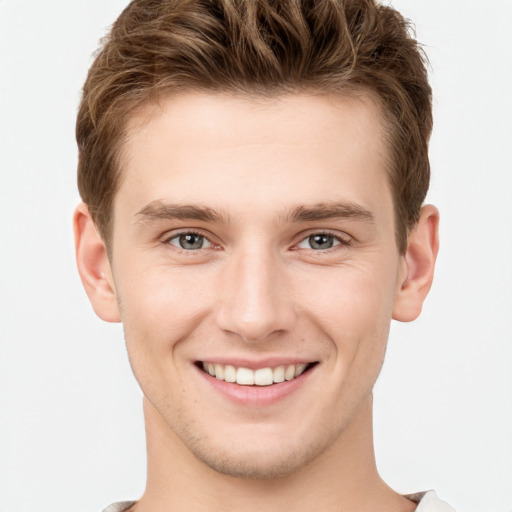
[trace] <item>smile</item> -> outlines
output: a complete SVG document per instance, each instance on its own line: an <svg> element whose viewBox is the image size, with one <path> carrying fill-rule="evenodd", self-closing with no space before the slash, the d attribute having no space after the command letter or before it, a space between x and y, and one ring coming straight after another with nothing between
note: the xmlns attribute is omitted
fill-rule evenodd
<svg viewBox="0 0 512 512"><path fill-rule="evenodd" d="M232 365L204 362L198 364L203 371L216 379L230 383L235 383L244 386L267 386L293 380L301 375L317 363L305 363L285 365L281 365L274 367L266 367L253 370L245 367L236 367Z"/></svg>

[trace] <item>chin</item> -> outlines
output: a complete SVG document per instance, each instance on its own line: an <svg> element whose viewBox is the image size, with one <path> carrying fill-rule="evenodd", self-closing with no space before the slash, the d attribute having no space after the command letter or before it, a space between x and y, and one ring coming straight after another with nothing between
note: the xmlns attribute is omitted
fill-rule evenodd
<svg viewBox="0 0 512 512"><path fill-rule="evenodd" d="M257 480L274 480L288 477L300 471L324 452L330 444L326 439L318 439L313 443L306 445L300 442L298 447L290 446L282 446L278 449L253 445L249 450L247 446L241 448L236 446L216 447L196 445L188 447L194 455L207 466L219 473L237 478Z"/></svg>
<svg viewBox="0 0 512 512"><path fill-rule="evenodd" d="M287 477L298 471L309 462L296 455L292 455L284 459L276 460L240 460L234 457L224 457L220 456L202 457L202 462L215 471L219 473L233 477L244 479L259 480L273 480Z"/></svg>

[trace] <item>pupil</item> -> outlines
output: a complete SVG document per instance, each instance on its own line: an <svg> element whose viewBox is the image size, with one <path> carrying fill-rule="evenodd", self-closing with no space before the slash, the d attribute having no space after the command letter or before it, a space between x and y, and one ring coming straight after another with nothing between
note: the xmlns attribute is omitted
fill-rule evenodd
<svg viewBox="0 0 512 512"><path fill-rule="evenodd" d="M333 238L331 235L321 234L317 234L319 235L314 235L310 237L310 244L312 248L317 249L328 249L333 247Z"/></svg>
<svg viewBox="0 0 512 512"><path fill-rule="evenodd" d="M188 250L195 249L200 249L203 245L203 236L196 234L184 234L180 235L179 242L181 247Z"/></svg>

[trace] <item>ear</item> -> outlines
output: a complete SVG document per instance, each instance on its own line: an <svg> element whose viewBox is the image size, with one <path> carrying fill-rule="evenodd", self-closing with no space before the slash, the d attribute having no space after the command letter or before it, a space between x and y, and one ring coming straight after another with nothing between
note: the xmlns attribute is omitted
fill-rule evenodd
<svg viewBox="0 0 512 512"><path fill-rule="evenodd" d="M438 232L439 220L439 212L433 205L427 205L422 208L418 222L409 234L406 253L402 257L402 274L396 295L393 311L393 319L404 322L415 320L421 312L423 303L432 285L435 264L439 247L439 236Z"/></svg>
<svg viewBox="0 0 512 512"><path fill-rule="evenodd" d="M84 287L93 308L97 315L102 319L109 322L121 322L120 313L116 297L114 281L105 245L97 230L87 205L81 203L75 210L73 221L75 240L75 248L78 270Z"/></svg>

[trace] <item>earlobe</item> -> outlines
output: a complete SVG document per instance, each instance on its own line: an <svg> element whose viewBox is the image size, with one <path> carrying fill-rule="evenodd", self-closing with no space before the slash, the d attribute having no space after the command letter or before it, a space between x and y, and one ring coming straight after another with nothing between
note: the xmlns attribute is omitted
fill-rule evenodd
<svg viewBox="0 0 512 512"><path fill-rule="evenodd" d="M439 215L438 209L431 205L427 205L422 208L419 220L413 230L409 233L406 253L402 257L402 263L404 267L404 275L399 284L399 288L396 293L393 311L393 319L404 322L415 320L421 312L424 301L431 287L433 279L435 264L439 247L439 237L438 233Z"/></svg>
<svg viewBox="0 0 512 512"><path fill-rule="evenodd" d="M81 203L75 210L73 221L75 240L75 250L78 269L83 285L93 308L97 315L102 319L109 322L121 322L119 309L116 297L114 281L105 245L97 230L87 205Z"/></svg>

